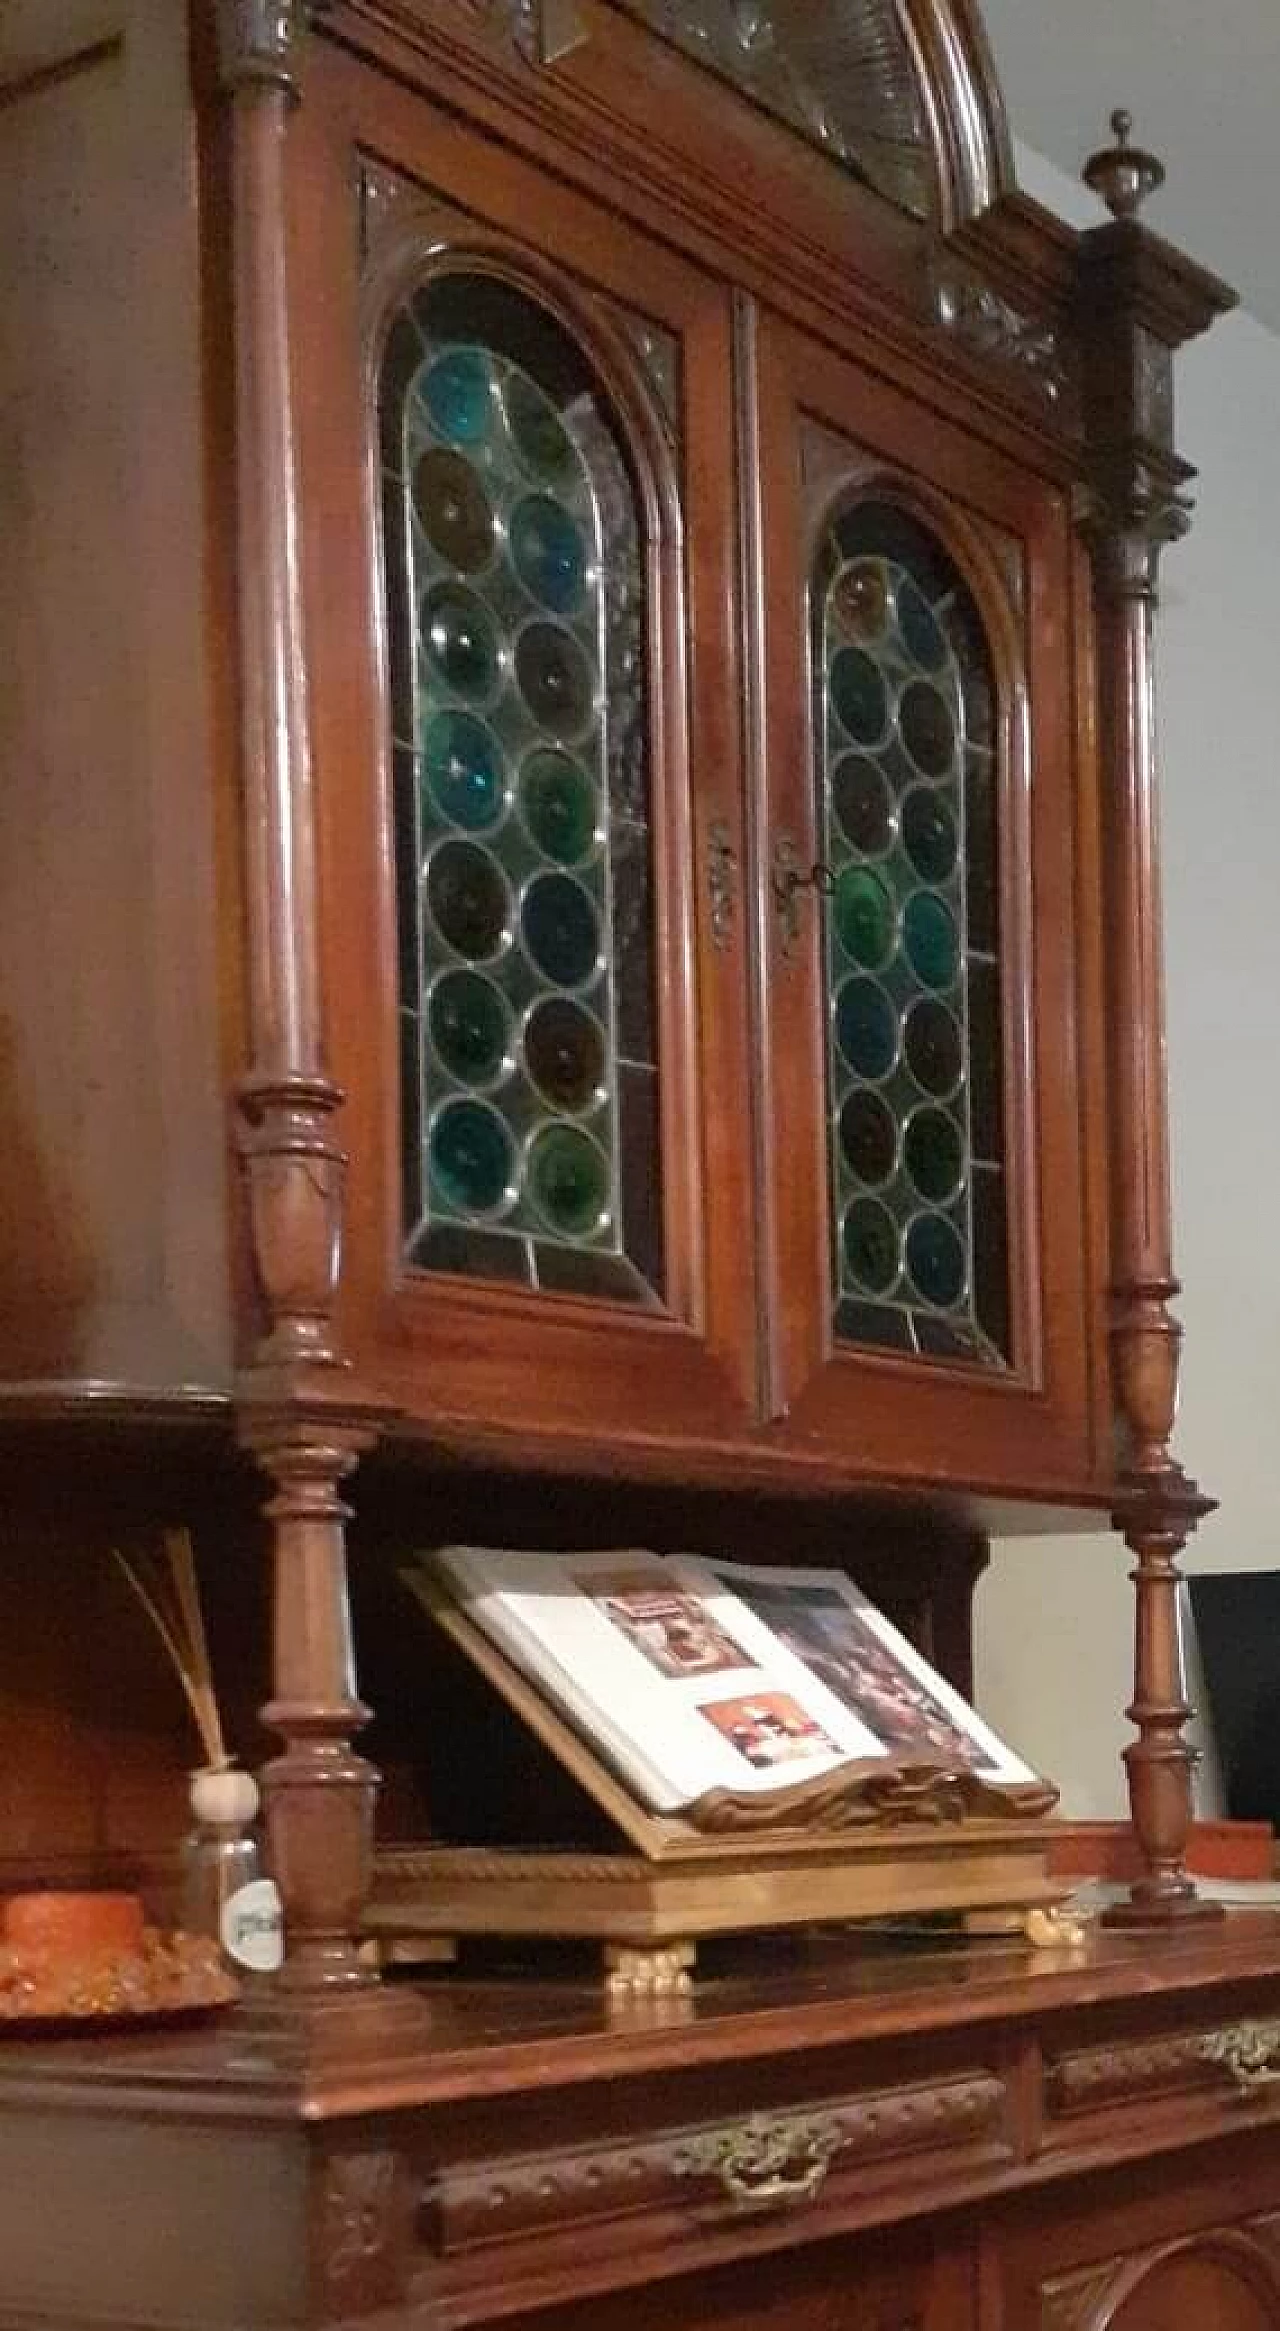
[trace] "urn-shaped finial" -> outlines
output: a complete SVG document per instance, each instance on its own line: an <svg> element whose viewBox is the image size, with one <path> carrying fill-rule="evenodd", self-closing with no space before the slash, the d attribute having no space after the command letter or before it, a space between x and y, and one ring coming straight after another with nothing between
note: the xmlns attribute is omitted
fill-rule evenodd
<svg viewBox="0 0 1280 2331"><path fill-rule="evenodd" d="M1110 124L1116 141L1114 146L1093 153L1085 164L1082 175L1086 184L1098 194L1116 219L1135 218L1145 200L1165 182L1165 168L1156 156L1131 144L1132 116L1120 107L1112 113Z"/></svg>

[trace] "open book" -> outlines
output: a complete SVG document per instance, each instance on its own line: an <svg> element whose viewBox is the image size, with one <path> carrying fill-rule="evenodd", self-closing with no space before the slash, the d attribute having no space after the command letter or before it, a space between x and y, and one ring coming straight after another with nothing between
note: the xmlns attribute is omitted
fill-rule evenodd
<svg viewBox="0 0 1280 2331"><path fill-rule="evenodd" d="M878 1610L837 1570L764 1568L643 1552L560 1554L452 1546L424 1559L419 1583L435 1580L602 1757L644 1806L658 1814L678 1813L714 1791L763 1796L842 1768L937 1767L1000 1787L1035 1786L1036 1778Z"/></svg>

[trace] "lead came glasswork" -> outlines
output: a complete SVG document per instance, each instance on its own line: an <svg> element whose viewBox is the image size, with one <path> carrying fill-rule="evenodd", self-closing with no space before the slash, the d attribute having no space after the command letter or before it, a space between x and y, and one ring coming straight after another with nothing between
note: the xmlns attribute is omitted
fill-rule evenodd
<svg viewBox="0 0 1280 2331"><path fill-rule="evenodd" d="M405 1246L410 1264L597 1298L656 1304L663 1293L659 1087L652 967L652 867L648 790L646 554L631 450L582 350L549 312L506 280L458 267L434 274L402 304L387 334L379 394L398 899Z"/></svg>
<svg viewBox="0 0 1280 2331"><path fill-rule="evenodd" d="M815 746L831 1008L828 1051L834 1272L833 1323L836 1337L926 1357L1007 1366L1010 1355L1006 1174L1003 1149L996 803L996 687L989 648L973 597L951 557L925 525L891 501L842 497L825 518L811 590Z"/></svg>

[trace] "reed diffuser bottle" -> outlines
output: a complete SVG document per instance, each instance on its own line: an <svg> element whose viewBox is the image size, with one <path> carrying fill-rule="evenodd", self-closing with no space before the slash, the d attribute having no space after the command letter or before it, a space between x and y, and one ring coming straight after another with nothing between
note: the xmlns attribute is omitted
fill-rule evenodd
<svg viewBox="0 0 1280 2331"><path fill-rule="evenodd" d="M190 1778L190 1799L195 1825L182 1848L181 1925L186 1932L212 1937L234 1968L262 1974L274 1972L283 1960L283 1929L278 1889L264 1870L255 1822L260 1797L253 1776L237 1769L227 1752L214 1686L191 1541L185 1530L165 1533L163 1557L130 1560L117 1552L117 1564L160 1639L192 1713L206 1761Z"/></svg>

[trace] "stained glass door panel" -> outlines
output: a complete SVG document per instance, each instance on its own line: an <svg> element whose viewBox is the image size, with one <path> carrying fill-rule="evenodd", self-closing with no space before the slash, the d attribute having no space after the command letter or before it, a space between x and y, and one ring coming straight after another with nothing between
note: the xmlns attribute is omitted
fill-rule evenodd
<svg viewBox="0 0 1280 2331"><path fill-rule="evenodd" d="M824 918L834 1335L839 1341L1002 1368L1010 1359L996 809L1000 725L993 662L974 598L951 556L924 524L893 501L855 493L836 496L820 532L809 588L816 807Z"/></svg>
<svg viewBox="0 0 1280 2331"><path fill-rule="evenodd" d="M388 598L399 926L404 1244L410 1267L656 1306L664 1290L646 669L646 578L639 492L625 436L582 350L562 323L523 290L497 278L456 270L417 288L394 317L383 354L379 410Z"/></svg>

